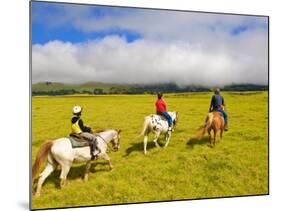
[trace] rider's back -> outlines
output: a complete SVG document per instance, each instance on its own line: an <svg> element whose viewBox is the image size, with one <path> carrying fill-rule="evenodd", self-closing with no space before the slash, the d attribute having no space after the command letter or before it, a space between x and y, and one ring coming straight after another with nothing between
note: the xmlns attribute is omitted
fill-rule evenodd
<svg viewBox="0 0 281 211"><path fill-rule="evenodd" d="M215 94L212 96L212 100L213 110L219 110L221 109L223 104L224 104L224 98L219 94Z"/></svg>

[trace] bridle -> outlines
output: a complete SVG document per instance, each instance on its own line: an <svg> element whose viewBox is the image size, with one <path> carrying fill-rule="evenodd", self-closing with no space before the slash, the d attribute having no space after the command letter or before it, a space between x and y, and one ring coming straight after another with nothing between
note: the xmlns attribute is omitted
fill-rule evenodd
<svg viewBox="0 0 281 211"><path fill-rule="evenodd" d="M96 136L101 138L104 142L106 145L107 143L104 138L100 135L99 134L95 134Z"/></svg>
<svg viewBox="0 0 281 211"><path fill-rule="evenodd" d="M120 136L117 130L117 136L116 134L117 138L112 139L112 141L117 139L117 141L115 142L113 142L113 146L114 144L113 148L116 152L119 148L120 144Z"/></svg>
<svg viewBox="0 0 281 211"><path fill-rule="evenodd" d="M119 148L120 139L120 135L119 135L118 131L114 130L117 132L117 138L112 138L110 142L111 142L112 142L112 143L113 147L112 145L114 151L117 151ZM101 138L102 141L107 145L109 142L105 142L107 141L100 135L96 133L95 135L100 138ZM117 139L117 143L116 143L112 141L114 140Z"/></svg>

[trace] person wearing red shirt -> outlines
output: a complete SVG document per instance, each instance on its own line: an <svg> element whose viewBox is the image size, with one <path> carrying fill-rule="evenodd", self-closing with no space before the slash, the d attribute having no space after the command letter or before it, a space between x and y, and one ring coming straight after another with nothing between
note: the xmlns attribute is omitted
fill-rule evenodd
<svg viewBox="0 0 281 211"><path fill-rule="evenodd" d="M168 122L169 128L168 130L171 131L172 123L172 119L170 115L169 115L167 111L166 104L162 97L163 97L163 94L162 93L158 93L157 96L158 98L155 104L156 106L156 113L159 115L161 115L166 118Z"/></svg>

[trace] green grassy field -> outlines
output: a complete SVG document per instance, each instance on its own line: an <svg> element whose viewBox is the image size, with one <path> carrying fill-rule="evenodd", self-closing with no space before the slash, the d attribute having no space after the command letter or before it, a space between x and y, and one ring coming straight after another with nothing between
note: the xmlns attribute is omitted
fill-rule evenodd
<svg viewBox="0 0 281 211"><path fill-rule="evenodd" d="M71 108L75 105L81 105L85 109L82 116L85 123L95 128L122 128L121 139L121 149L117 152L109 152L114 168L111 172L105 160L99 160L92 167L89 182L83 182L84 164L75 164L68 175L68 182L64 189L59 189L59 169L52 173L45 183L42 189L41 197L32 199L32 208L66 207L79 206L130 203L151 201L174 200L263 194L268 194L268 92L259 92L255 93L222 93L225 99L229 116L229 131L224 133L223 140L214 148L209 148L207 137L200 141L195 138L196 130L204 121L209 107L209 103L212 93L200 93L172 94L164 96L170 111L179 111L179 120L177 129L173 134L168 148L155 148L150 137L148 145L148 155L143 155L143 137L133 139L141 132L144 116L155 112L154 104L156 99L153 95L85 96L41 97L32 97L32 160L33 162L39 146L47 139L54 139L68 135L70 131ZM164 144L164 136L159 141Z"/></svg>

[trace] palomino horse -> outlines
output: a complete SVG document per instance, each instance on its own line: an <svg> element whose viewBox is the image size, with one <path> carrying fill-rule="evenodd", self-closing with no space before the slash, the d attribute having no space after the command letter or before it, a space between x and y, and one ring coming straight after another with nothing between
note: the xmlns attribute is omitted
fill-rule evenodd
<svg viewBox="0 0 281 211"><path fill-rule="evenodd" d="M88 177L91 165L91 159L92 157L89 146L78 148L72 148L69 138L65 137L44 143L40 148L37 154L35 162L32 168L32 181L34 182L38 173L41 163L48 158L47 164L43 172L39 176L35 196L40 196L41 189L42 185L47 177L55 170L58 165L61 166L60 185L62 188L65 184L68 173L73 163L86 162L86 169L84 177L84 180L88 180ZM107 144L111 142L114 150L117 151L120 147L120 134L121 130L109 129L111 130L106 130L97 134L97 147L101 150L97 157L107 160L111 169L113 168L110 158L107 153Z"/></svg>
<svg viewBox="0 0 281 211"><path fill-rule="evenodd" d="M171 134L172 133L168 132L168 121L159 115L151 114L153 115L146 116L144 120L144 124L143 129L141 133L141 135L144 135L144 154L148 153L146 149L147 147L148 134L152 131L155 135L153 141L154 142L156 147L159 147L159 145L157 141L161 133L165 133L166 135L166 142L164 147L166 148L168 145L170 140ZM173 123L173 127L175 128L178 118L178 113L176 112L168 112L172 119Z"/></svg>
<svg viewBox="0 0 281 211"><path fill-rule="evenodd" d="M215 145L217 141L217 137L216 136L218 131L220 130L220 137L222 140L222 137L224 129L224 119L221 113L217 111L213 111L215 112L210 112L207 116L205 122L205 124L199 128L198 138L200 141L204 135L206 131L208 131L210 144L212 145L211 129L214 133L214 140L213 144Z"/></svg>

